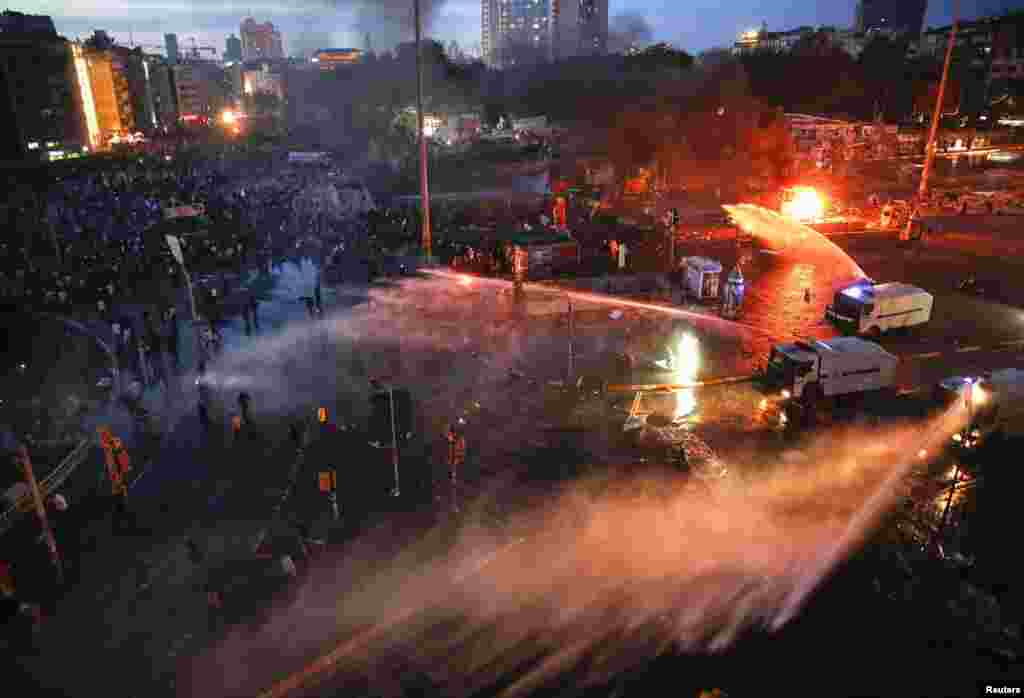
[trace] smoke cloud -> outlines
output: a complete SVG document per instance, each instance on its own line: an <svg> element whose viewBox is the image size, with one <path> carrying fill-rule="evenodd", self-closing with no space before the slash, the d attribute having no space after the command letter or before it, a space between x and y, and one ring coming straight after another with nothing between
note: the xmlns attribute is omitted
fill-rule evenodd
<svg viewBox="0 0 1024 698"><path fill-rule="evenodd" d="M653 30L645 16L638 12L624 12L612 17L609 28L609 49L614 52L622 52L634 46L642 45L651 41L653 37Z"/></svg>
<svg viewBox="0 0 1024 698"><path fill-rule="evenodd" d="M411 0L328 0L328 5L341 10L350 10L354 12L354 30L359 34L360 40L359 48L364 48L365 36L369 35L374 50L389 51L397 44L414 40L414 23L413 6ZM429 32L446 0L420 0L422 28L425 35Z"/></svg>

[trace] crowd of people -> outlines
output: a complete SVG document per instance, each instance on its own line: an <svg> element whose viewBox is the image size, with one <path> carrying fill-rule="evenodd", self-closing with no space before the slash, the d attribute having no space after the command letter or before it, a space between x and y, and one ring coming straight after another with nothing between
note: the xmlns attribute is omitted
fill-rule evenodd
<svg viewBox="0 0 1024 698"><path fill-rule="evenodd" d="M54 180L46 193L36 234L20 242L10 238L0 244L0 297L27 312L45 312L87 322L103 322L122 365L148 384L165 379L165 355L172 367L178 365L180 321L175 302L185 277L163 236L172 232L180 239L185 265L195 274L237 271L258 251L281 255L293 250L290 243L308 222L308 211L295 205L300 194L322 177L324 173L291 171L252 180L230 177L216 159L180 167L121 168ZM166 209L184 207L199 215L166 221ZM200 300L222 301L225 294L206 294L202 288L196 290ZM209 320L223 320L223 314L211 310Z"/></svg>

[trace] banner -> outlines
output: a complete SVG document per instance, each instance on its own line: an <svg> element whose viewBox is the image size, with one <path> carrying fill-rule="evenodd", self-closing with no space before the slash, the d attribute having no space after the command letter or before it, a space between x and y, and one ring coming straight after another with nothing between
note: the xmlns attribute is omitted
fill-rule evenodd
<svg viewBox="0 0 1024 698"><path fill-rule="evenodd" d="M201 204L195 204L191 205L183 205L164 208L164 215L165 219L185 218L201 216L205 214L205 207Z"/></svg>

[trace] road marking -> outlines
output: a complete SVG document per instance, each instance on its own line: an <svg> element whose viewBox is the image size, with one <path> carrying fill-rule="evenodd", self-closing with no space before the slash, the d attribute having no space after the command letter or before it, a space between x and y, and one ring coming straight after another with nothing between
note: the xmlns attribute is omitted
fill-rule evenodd
<svg viewBox="0 0 1024 698"><path fill-rule="evenodd" d="M979 346L970 346L966 347L962 347L956 350L956 353L965 353L981 351L983 347Z"/></svg>
<svg viewBox="0 0 1024 698"><path fill-rule="evenodd" d="M1013 340L1001 342L998 346L1005 347L1013 347L1024 346L1024 339L1017 340Z"/></svg>
<svg viewBox="0 0 1024 698"><path fill-rule="evenodd" d="M923 353L910 355L906 358L913 359L925 359L936 358L942 356L942 352L929 352Z"/></svg>

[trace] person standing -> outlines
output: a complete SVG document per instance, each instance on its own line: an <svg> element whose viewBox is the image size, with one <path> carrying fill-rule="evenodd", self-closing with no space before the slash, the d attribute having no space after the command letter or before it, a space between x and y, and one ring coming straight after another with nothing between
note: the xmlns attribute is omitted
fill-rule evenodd
<svg viewBox="0 0 1024 698"><path fill-rule="evenodd" d="M460 509L458 494L459 484L459 472L465 462L466 454L466 440L460 429L453 424L448 430L446 435L447 449L447 464L450 493L450 504L452 513L458 513Z"/></svg>
<svg viewBox="0 0 1024 698"><path fill-rule="evenodd" d="M251 397L247 392L243 391L238 396L237 401L239 406L242 422L244 426L249 427L251 423L251 414L250 410L251 402Z"/></svg>
<svg viewBox="0 0 1024 698"><path fill-rule="evenodd" d="M152 383L152 376L150 369L148 358L149 350L141 333L136 333L135 342L135 352L138 358L138 371L143 385L149 387Z"/></svg>
<svg viewBox="0 0 1024 698"><path fill-rule="evenodd" d="M201 429L204 437L208 436L210 432L211 422L209 413L209 409L206 403L201 397L197 404L197 411Z"/></svg>
<svg viewBox="0 0 1024 698"><path fill-rule="evenodd" d="M253 326L254 326L255 330L259 331L258 310L258 300L255 293L250 293L249 298L249 309L251 313Z"/></svg>
<svg viewBox="0 0 1024 698"><path fill-rule="evenodd" d="M180 371L180 359L179 352L180 330L176 314L176 308L172 306L166 310L166 331L168 348L172 361L174 372Z"/></svg>

